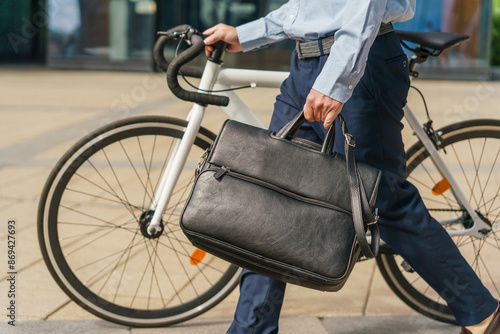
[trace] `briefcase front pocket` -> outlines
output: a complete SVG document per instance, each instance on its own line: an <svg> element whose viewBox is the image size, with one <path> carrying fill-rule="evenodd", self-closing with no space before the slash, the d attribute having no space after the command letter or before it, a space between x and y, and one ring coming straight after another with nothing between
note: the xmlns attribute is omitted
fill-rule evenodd
<svg viewBox="0 0 500 334"><path fill-rule="evenodd" d="M181 227L193 244L226 260L256 272L288 282L322 290L338 291L343 285L359 254L351 213L334 205L317 200L300 196L271 184L227 169L212 166L199 174L181 217Z"/></svg>

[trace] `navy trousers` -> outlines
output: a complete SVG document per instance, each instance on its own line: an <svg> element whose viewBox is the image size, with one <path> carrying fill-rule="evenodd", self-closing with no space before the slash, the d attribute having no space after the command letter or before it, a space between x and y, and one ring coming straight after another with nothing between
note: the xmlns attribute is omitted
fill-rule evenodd
<svg viewBox="0 0 500 334"><path fill-rule="evenodd" d="M460 325L465 326L479 323L495 311L497 303L462 256L452 240L440 224L430 216L416 188L405 179L406 171L405 153L401 136L403 111L409 88L408 63L396 34L393 32L377 37L370 51L365 72L361 80L354 90L351 98L344 106L341 113L345 119L350 132L356 139L355 157L359 161L363 161L382 170L383 176L376 204L380 213L379 225L382 239L409 263L429 285L433 287L448 304ZM232 334L266 334L278 332L278 322L286 283L244 270L240 283L240 296L233 322L228 332ZM270 126L270 130L277 131L288 122L303 108L308 93L321 70L328 56L299 60L295 51L291 59L290 75L281 86L281 94L277 98ZM324 140L326 132L321 122L304 123L296 136L320 143ZM338 127L334 151L343 152L344 140Z"/></svg>

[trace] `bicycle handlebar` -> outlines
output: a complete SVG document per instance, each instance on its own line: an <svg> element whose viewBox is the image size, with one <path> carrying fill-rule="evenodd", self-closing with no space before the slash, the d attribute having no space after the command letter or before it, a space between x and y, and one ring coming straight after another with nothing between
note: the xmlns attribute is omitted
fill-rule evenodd
<svg viewBox="0 0 500 334"><path fill-rule="evenodd" d="M188 25L181 25L168 30L159 37L155 43L154 47L153 52L154 59L159 68L166 72L168 68L169 63L164 56L163 50L167 44L176 38L176 33L180 33L188 31L191 27ZM182 68L182 73L186 76L198 78L201 78L203 71L202 69L194 67L189 67L185 66L187 67Z"/></svg>
<svg viewBox="0 0 500 334"><path fill-rule="evenodd" d="M192 32L190 26L186 25L182 25L168 30L166 35L161 36L155 44L154 51L154 59L158 66L167 72L167 83L170 89L175 96L182 100L202 104L207 104L221 106L227 106L229 102L229 98L225 96L214 95L184 90L178 82L178 77L179 71L186 75L200 78L203 71L196 68L188 67L183 67L183 65L191 61L204 51L205 45L202 37ZM163 55L163 50L166 44L176 38L175 33L184 32L190 35L187 39L192 43L192 46L184 51L173 59L169 64Z"/></svg>

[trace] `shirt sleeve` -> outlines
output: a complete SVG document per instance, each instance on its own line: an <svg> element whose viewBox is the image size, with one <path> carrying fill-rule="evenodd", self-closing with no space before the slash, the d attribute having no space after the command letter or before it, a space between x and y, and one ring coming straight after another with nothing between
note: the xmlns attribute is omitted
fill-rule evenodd
<svg viewBox="0 0 500 334"><path fill-rule="evenodd" d="M271 12L264 17L236 27L240 44L244 52L253 50L264 47L272 43L288 38L288 35L283 31L283 26L291 4L288 2L279 8Z"/></svg>
<svg viewBox="0 0 500 334"><path fill-rule="evenodd" d="M358 1L346 1L344 12L342 26L335 34L335 41L332 46L330 55L321 72L314 83L313 88L323 94L343 103L347 102L352 95L353 90L363 75L369 51L378 33L384 14L387 0L360 0Z"/></svg>

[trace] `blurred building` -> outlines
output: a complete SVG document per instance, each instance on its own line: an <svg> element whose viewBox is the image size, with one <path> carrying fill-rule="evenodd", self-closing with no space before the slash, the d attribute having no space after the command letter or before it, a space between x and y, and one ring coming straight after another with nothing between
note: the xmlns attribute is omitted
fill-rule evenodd
<svg viewBox="0 0 500 334"><path fill-rule="evenodd" d="M0 2L0 61L17 61L42 62L53 68L143 70L152 66L152 49L155 39L155 32L186 23L203 30L219 22L236 25L255 19L282 5L287 0L17 0ZM426 64L429 73L440 73L439 69L451 73L487 73L490 67L489 56L491 42L492 0L418 0L417 13L413 20L395 25L397 29L420 31L445 31L469 34L471 39L437 59ZM286 69L289 61L289 51L295 46L292 41L283 41L260 51L237 56L229 55L226 61L227 65L250 68ZM173 45L167 52L173 53L175 49Z"/></svg>

